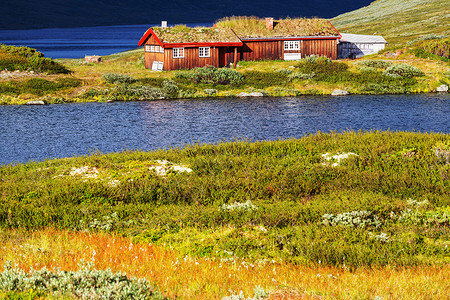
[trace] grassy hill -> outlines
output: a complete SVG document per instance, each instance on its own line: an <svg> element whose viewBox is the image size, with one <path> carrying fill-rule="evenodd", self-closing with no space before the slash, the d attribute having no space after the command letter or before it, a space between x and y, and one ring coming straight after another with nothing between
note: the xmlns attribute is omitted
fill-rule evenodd
<svg viewBox="0 0 450 300"><path fill-rule="evenodd" d="M419 36L433 33L436 34L450 34L450 10L448 0L427 0L429 1L417 0L404 1L396 0L378 0L365 7L337 16L331 20L333 24L339 31L343 32L363 34L372 34L383 35L390 44L399 44L415 38Z"/></svg>

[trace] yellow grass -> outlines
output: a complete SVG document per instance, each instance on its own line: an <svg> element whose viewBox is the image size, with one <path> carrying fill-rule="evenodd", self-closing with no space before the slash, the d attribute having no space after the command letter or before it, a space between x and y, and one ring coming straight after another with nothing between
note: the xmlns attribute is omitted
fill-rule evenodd
<svg viewBox="0 0 450 300"><path fill-rule="evenodd" d="M450 299L450 265L403 268L388 267L371 269L365 268L352 271L342 268L322 266L309 267L269 262L261 263L238 260L224 261L201 258L182 257L175 252L148 244L135 244L128 238L103 234L79 233L49 229L33 232L0 230L0 262L2 266L7 260L17 263L24 269L46 267L50 268L58 267L64 270L77 270L81 261L93 262L97 269L109 269L125 272L130 276L146 277L162 292L171 298L188 299L219 299L242 291L246 297L252 297L255 286L259 286L271 294L269 299L341 299L404 299Z"/></svg>

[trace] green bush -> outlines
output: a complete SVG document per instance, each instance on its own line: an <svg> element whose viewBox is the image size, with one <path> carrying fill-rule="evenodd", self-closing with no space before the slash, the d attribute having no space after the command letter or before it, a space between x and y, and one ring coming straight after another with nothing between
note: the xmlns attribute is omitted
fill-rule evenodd
<svg viewBox="0 0 450 300"><path fill-rule="evenodd" d="M243 82L244 76L240 73L234 70L226 68L217 68L213 66L207 66L203 67L198 67L191 70L181 71L175 72L175 78L181 79L185 79L197 83L203 83L217 85L227 85L229 84L234 85L238 85Z"/></svg>
<svg viewBox="0 0 450 300"><path fill-rule="evenodd" d="M134 78L129 75L125 75L112 73L104 73L102 77L106 82L114 84L116 83L123 84L130 84L136 81Z"/></svg>
<svg viewBox="0 0 450 300"><path fill-rule="evenodd" d="M450 38L444 38L446 39L427 40L417 43L411 51L416 57L425 58L430 58L445 61L450 61Z"/></svg>
<svg viewBox="0 0 450 300"><path fill-rule="evenodd" d="M289 82L288 77L285 73L275 72L268 72L252 71L248 71L244 73L245 79L243 84L259 89L263 89L267 87L274 86L285 86Z"/></svg>
<svg viewBox="0 0 450 300"><path fill-rule="evenodd" d="M418 76L423 76L425 75L419 68L406 64L402 63L400 64L396 64L387 68L384 74L391 77L396 77L411 78Z"/></svg>
<svg viewBox="0 0 450 300"><path fill-rule="evenodd" d="M118 84L108 93L106 98L109 100L120 101L146 100L150 100L163 99L168 97L167 93L161 88L157 87L123 84Z"/></svg>
<svg viewBox="0 0 450 300"><path fill-rule="evenodd" d="M366 67L378 69L385 69L391 66L392 66L392 62L381 60L365 60L357 62L357 65L361 67Z"/></svg>
<svg viewBox="0 0 450 300"><path fill-rule="evenodd" d="M369 84L364 84L359 90L361 93L366 94L401 94L405 93L409 91L408 89L401 85L391 84L387 84L367 83Z"/></svg>
<svg viewBox="0 0 450 300"><path fill-rule="evenodd" d="M40 78L33 78L25 81L17 82L0 82L0 94L32 94L41 96L47 93L59 90L62 90L70 88L77 87L81 85L81 80L74 78L60 78L55 81L52 81Z"/></svg>
<svg viewBox="0 0 450 300"><path fill-rule="evenodd" d="M324 56L319 57L311 56L300 60L296 67L299 70L295 73L304 74L316 74L313 76L315 80L329 82L342 82L346 78L351 77L351 73L348 70L348 65L344 63L340 62L335 62Z"/></svg>
<svg viewBox="0 0 450 300"><path fill-rule="evenodd" d="M53 272L44 267L39 270L32 270L27 273L23 270L9 264L4 265L4 271L0 273L0 291L27 292L38 292L34 294L42 295L44 293L54 296L65 297L70 296L77 298L98 299L102 298L109 299L166 299L163 295L153 289L148 281L144 279L130 278L119 272L115 273L110 270L99 270L93 269L91 265L83 266L77 271L66 271L58 270Z"/></svg>
<svg viewBox="0 0 450 300"><path fill-rule="evenodd" d="M56 74L61 73L66 74L71 72L65 67L61 64L56 62L49 58L45 58L43 54L39 52L34 49L27 47L5 46L7 45L0 44L0 69L6 69L11 71L18 70L20 71L31 70L38 72L45 72L51 74Z"/></svg>
<svg viewBox="0 0 450 300"><path fill-rule="evenodd" d="M178 96L179 88L175 82L171 80L164 80L161 85L162 88L165 92L170 98L177 98Z"/></svg>
<svg viewBox="0 0 450 300"><path fill-rule="evenodd" d="M293 73L288 75L289 79L292 80L299 79L303 80L312 79L314 78L316 74L314 72L309 74L307 74L299 72L295 72Z"/></svg>

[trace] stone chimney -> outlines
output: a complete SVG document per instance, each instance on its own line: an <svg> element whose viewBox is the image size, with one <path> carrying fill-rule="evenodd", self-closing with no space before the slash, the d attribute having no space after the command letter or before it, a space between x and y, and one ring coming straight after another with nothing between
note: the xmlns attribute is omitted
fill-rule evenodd
<svg viewBox="0 0 450 300"><path fill-rule="evenodd" d="M161 21L161 28L167 28L167 21Z"/></svg>
<svg viewBox="0 0 450 300"><path fill-rule="evenodd" d="M271 17L267 17L265 18L266 24L266 29L273 30L274 24L273 20L274 21L275 20Z"/></svg>

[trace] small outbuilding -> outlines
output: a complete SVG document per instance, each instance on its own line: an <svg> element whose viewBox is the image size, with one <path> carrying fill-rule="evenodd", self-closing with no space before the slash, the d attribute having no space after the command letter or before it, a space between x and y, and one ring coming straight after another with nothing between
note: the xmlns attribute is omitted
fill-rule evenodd
<svg viewBox="0 0 450 300"><path fill-rule="evenodd" d="M375 35L363 35L357 34L341 33L342 38L339 41L337 46L338 58L342 58L344 59L348 58L353 59L361 57L367 55L374 54L385 48L387 43L385 39L381 36Z"/></svg>

